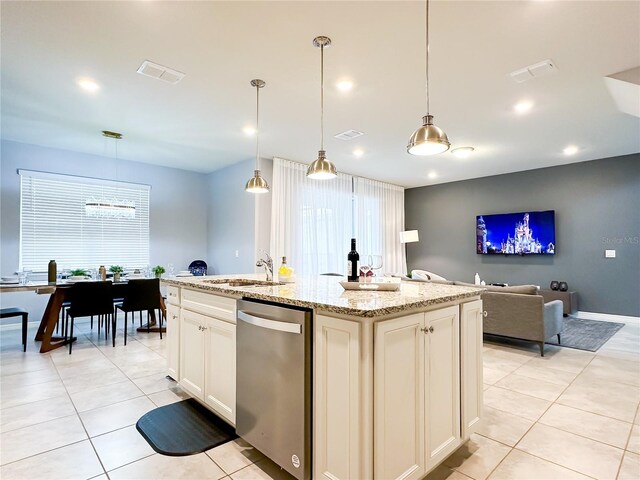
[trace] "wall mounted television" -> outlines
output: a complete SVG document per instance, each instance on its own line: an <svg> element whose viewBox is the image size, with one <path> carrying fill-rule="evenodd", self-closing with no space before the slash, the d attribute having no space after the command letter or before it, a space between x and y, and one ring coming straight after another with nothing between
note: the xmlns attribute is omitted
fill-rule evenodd
<svg viewBox="0 0 640 480"><path fill-rule="evenodd" d="M547 211L534 211L500 214L480 215L476 216L476 253L490 255L494 254L503 255L554 255L556 250L555 233L555 211L549 210Z"/></svg>

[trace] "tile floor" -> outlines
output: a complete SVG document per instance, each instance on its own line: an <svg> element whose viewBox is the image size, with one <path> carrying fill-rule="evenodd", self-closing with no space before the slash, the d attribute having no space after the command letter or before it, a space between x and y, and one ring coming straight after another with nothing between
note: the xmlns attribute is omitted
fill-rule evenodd
<svg viewBox="0 0 640 480"><path fill-rule="evenodd" d="M0 327L0 479L47 479L291 479L278 467L240 439L201 454L187 457L167 457L156 454L135 430L135 421L147 411L187 397L174 382L164 378L165 343L156 335L132 333L125 348L120 331L115 349L80 319L76 327L79 338L71 356L63 348L41 356L38 352L39 345L30 340L27 354L21 352L18 326ZM485 342L484 360L485 400L485 421L479 433L428 476L427 480L491 480L640 479L640 324L630 322L596 353L549 346L543 359L534 344ZM32 323L28 338L33 339L37 325Z"/></svg>

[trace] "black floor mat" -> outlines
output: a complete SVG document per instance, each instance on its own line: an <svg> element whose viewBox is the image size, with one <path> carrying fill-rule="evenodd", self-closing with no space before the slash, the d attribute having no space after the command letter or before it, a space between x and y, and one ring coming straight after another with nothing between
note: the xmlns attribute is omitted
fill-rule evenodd
<svg viewBox="0 0 640 480"><path fill-rule="evenodd" d="M137 421L136 428L157 453L172 456L185 456L200 453L227 442L236 438L235 429L229 425L213 413L193 399L189 399L154 409L146 414Z"/></svg>

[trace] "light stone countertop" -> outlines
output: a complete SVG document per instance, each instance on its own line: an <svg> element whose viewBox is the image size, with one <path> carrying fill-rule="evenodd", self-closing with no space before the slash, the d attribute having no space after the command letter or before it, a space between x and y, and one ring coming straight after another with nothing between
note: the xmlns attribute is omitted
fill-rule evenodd
<svg viewBox="0 0 640 480"><path fill-rule="evenodd" d="M345 291L339 283L347 278L331 276L298 277L295 283L266 286L230 286L226 284L207 283L208 280L233 279L250 279L265 280L265 274L240 274L238 275L221 275L197 277L175 277L162 279L163 284L211 292L239 298L243 297L263 300L302 307L317 309L320 313L327 312L343 315L372 318L417 310L478 296L482 293L482 288L477 288L417 282L402 282L399 291Z"/></svg>

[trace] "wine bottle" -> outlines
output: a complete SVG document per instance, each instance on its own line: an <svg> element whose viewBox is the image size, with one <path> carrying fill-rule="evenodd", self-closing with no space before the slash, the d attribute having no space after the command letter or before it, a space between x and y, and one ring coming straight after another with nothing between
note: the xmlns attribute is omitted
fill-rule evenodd
<svg viewBox="0 0 640 480"><path fill-rule="evenodd" d="M55 285L57 281L57 265L55 261L56 260L50 260L50 261L48 265L48 284L51 285Z"/></svg>
<svg viewBox="0 0 640 480"><path fill-rule="evenodd" d="M352 237L351 242L351 250L348 254L347 270L348 282L355 282L359 281L359 255L356 249L356 239Z"/></svg>

